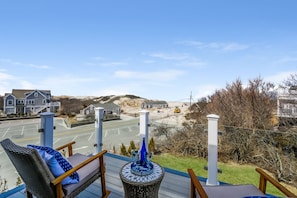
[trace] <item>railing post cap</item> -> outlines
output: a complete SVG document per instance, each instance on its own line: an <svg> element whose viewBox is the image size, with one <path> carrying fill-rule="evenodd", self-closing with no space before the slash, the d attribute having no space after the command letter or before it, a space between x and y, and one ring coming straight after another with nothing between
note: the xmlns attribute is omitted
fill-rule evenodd
<svg viewBox="0 0 297 198"><path fill-rule="evenodd" d="M210 114L206 116L208 117L206 118L215 119L219 119L219 116L215 114Z"/></svg>
<svg viewBox="0 0 297 198"><path fill-rule="evenodd" d="M41 115L39 116L51 116L56 115L54 113L50 112L44 112L39 114Z"/></svg>
<svg viewBox="0 0 297 198"><path fill-rule="evenodd" d="M141 114L145 114L150 112L146 110L142 110L138 112Z"/></svg>

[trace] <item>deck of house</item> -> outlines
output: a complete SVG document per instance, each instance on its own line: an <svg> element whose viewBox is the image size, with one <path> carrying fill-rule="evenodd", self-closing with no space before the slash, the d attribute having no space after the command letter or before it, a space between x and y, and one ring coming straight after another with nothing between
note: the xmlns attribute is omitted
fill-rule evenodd
<svg viewBox="0 0 297 198"><path fill-rule="evenodd" d="M159 192L159 198L186 198L190 197L190 179L187 173L185 173L178 171L166 168L164 168L165 172L165 175L162 181ZM129 161L130 159L126 157L116 155L109 153L107 153L104 158L104 161L106 165L106 183L107 189L111 191L110 198L117 198L124 197L124 191L122 183L119 174L121 167ZM86 197L90 198L95 197L100 197L101 193L100 184L100 179L99 179L78 195L78 198L82 198ZM4 197L15 198L24 198L26 197L24 186L22 186L4 193L0 194L0 198Z"/></svg>

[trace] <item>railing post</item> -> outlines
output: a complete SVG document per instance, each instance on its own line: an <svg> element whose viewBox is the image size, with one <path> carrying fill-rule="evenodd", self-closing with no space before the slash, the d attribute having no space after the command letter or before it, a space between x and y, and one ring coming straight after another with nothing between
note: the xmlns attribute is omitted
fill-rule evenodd
<svg viewBox="0 0 297 198"><path fill-rule="evenodd" d="M98 153L102 151L103 144L102 131L102 125L104 112L104 108L100 107L96 107L95 110L95 142L94 146L95 148L95 152Z"/></svg>
<svg viewBox="0 0 297 198"><path fill-rule="evenodd" d="M54 117L54 113L50 112L43 112L45 113L40 113L41 121L41 129L39 129L40 135L40 145L44 146L53 147L53 136L54 124L53 119Z"/></svg>
<svg viewBox="0 0 297 198"><path fill-rule="evenodd" d="M149 136L148 132L149 120L149 111L145 110L141 110L140 112L139 110L140 116L140 125L139 123L140 131L140 147L141 149L141 145L143 141L143 138L145 138L146 151L147 150L148 152L148 140Z"/></svg>
<svg viewBox="0 0 297 198"><path fill-rule="evenodd" d="M218 122L219 116L214 114L209 114L211 115L207 115L208 121L208 178L206 184L209 185L219 185L217 177L218 168L217 164L218 158Z"/></svg>

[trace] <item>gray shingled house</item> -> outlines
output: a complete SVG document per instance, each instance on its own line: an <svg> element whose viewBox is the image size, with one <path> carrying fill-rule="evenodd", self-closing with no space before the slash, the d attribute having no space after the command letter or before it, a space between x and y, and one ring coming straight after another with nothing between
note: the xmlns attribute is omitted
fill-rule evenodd
<svg viewBox="0 0 297 198"><path fill-rule="evenodd" d="M12 93L5 93L3 105L4 112L6 115L13 114L17 114L22 115L26 114L31 115L36 115L40 113L41 112L45 111L49 108L51 112L55 112L61 107L60 102L52 102L51 90L34 90L18 89L14 89L13 88Z"/></svg>
<svg viewBox="0 0 297 198"><path fill-rule="evenodd" d="M94 115L95 113L95 109L96 107L100 107L104 108L104 120L119 119L120 119L120 116L121 110L120 106L113 103L98 103L94 104L91 104L85 108L80 111L80 114L85 116L90 115Z"/></svg>
<svg viewBox="0 0 297 198"><path fill-rule="evenodd" d="M168 103L166 101L152 100L148 100L144 101L141 105L142 110L143 109L156 108L168 108Z"/></svg>

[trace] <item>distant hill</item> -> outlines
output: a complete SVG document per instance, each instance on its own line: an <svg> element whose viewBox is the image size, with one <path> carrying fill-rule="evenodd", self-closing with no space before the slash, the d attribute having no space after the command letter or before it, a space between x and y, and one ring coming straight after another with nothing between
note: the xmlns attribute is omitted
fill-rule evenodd
<svg viewBox="0 0 297 198"><path fill-rule="evenodd" d="M108 96L102 96L98 97L88 96L84 97L64 96L55 96L53 97L53 101L60 101L61 103L61 114L64 115L68 115L77 114L81 111L80 110L90 105L90 104L99 103L113 103L117 104L123 108L132 106L133 107L140 107L140 104L146 99L138 96L132 95L120 95L118 96L112 95Z"/></svg>
<svg viewBox="0 0 297 198"><path fill-rule="evenodd" d="M117 95L102 96L96 97L98 96L69 96L65 95L59 96L53 96L54 101L55 100L64 99L78 99L84 101L90 101L88 100L94 101L106 103L107 102L112 102L121 98L136 99L141 99L141 97L133 95L129 95L130 94L126 95L121 95L115 96Z"/></svg>

